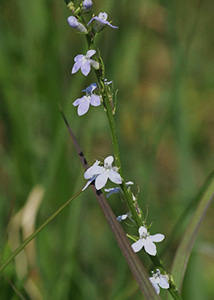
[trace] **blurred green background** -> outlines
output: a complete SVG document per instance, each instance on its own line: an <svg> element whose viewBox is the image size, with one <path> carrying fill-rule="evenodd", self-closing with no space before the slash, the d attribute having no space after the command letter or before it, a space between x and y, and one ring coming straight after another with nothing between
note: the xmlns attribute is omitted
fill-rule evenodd
<svg viewBox="0 0 214 300"><path fill-rule="evenodd" d="M148 212L148 223L153 222L151 233L160 232L166 234L166 240L157 247L163 251L174 225L184 210L194 199L209 173L213 170L214 152L214 104L213 15L213 0L196 1L168 0L153 1L149 0L119 0L94 1L94 12L106 11L114 25L119 25L119 30L107 28L100 35L97 42L105 63L107 78L114 81L114 87L118 92L118 98L116 119L123 167L127 180L133 180L136 184L134 189L136 193L140 189L139 202L143 209ZM58 108L61 104L90 164L96 159L112 154L108 123L102 107L91 108L85 116L78 117L72 102L82 95L81 90L96 80L92 72L86 79L80 72L75 75L70 75L73 59L77 54L86 52L87 48L84 37L75 33L68 25L66 19L70 13L63 1L35 0L1 0L0 5L0 223L0 241L1 261L5 260L13 249L63 203L84 185L83 171ZM88 189L39 234L33 243L5 270L0 282L0 300L32 299L113 300L143 299L135 281L118 247L92 192ZM202 225L190 259L183 288L183 300L214 300L214 267L213 206L211 206ZM194 210L190 209L188 215L178 226L178 232L170 246L165 250L163 259L166 266L170 269L173 257L185 227ZM126 204L117 196L112 196L109 201L116 215L127 212ZM140 256L149 270L150 262L142 250ZM162 291L163 300L166 294Z"/></svg>

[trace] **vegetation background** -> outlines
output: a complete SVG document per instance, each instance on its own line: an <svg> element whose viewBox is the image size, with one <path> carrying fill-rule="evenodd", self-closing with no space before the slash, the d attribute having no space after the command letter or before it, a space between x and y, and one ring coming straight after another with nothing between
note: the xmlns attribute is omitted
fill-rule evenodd
<svg viewBox="0 0 214 300"><path fill-rule="evenodd" d="M213 170L214 152L214 110L213 93L214 89L213 30L213 0L182 1L178 0L120 0L94 1L94 13L106 11L114 25L119 25L119 30L107 28L100 35L97 42L106 66L107 78L114 81L114 86L118 93L118 98L116 119L123 166L127 180L132 180L140 187L139 203L148 213L148 222L153 222L152 231L166 234L166 240L157 248L164 251L163 260L170 270L173 257L188 221L193 212L191 207L176 227L177 231L171 243L167 244L175 224L183 212L193 201L208 175ZM85 116L79 118L71 102L82 95L81 90L96 80L92 73L86 78L80 73L70 76L74 56L87 50L84 37L75 33L68 25L66 19L70 14L62 0L51 1L1 0L0 5L0 225L0 245L1 261L5 260L13 249L63 203L84 185L83 171L59 111L58 104L62 106L90 164L97 158L105 157L112 153L108 123L102 108L91 108ZM118 247L92 192L88 189L39 234L33 243L27 247L5 271L0 282L0 300L37 299L114 300L143 299ZM214 265L213 206L211 206L202 225L189 262L182 293L184 300L212 300L214 296ZM125 204L118 196L112 196L109 201L116 215L127 212ZM150 262L143 251L139 254L149 271ZM165 298L164 290L160 294Z"/></svg>

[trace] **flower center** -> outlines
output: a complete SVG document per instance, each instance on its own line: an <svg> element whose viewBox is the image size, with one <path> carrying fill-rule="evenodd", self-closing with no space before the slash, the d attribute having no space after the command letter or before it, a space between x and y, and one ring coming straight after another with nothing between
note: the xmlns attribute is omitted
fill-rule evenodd
<svg viewBox="0 0 214 300"><path fill-rule="evenodd" d="M141 238L143 239L144 238L145 240L148 236L148 234L146 233L142 233Z"/></svg>

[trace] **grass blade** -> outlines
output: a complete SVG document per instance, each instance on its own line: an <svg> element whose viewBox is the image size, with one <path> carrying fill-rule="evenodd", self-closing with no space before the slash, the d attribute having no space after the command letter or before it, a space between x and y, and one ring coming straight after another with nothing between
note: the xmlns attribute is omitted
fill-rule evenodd
<svg viewBox="0 0 214 300"><path fill-rule="evenodd" d="M119 246L132 272L138 283L142 293L146 299L151 300L156 300L161 299L156 293L149 280L149 277L145 268L136 254L132 250L128 239L122 227L116 218L109 204L106 199L101 190L96 190L94 185L91 184L92 189L103 212ZM86 160L82 151L77 141L61 108L60 108L62 116L68 129L81 162L85 171L88 167L87 160Z"/></svg>
<svg viewBox="0 0 214 300"><path fill-rule="evenodd" d="M201 223L205 215L208 208L214 197L214 173L213 171L200 191L198 198L198 206L183 236L182 240L176 253L173 261L172 268L172 272L175 282L181 292L182 284L187 265L194 243L197 234Z"/></svg>
<svg viewBox="0 0 214 300"><path fill-rule="evenodd" d="M76 198L80 195L82 191L81 190L78 192L71 198L66 202L56 211L35 231L25 240L24 241L11 255L0 267L0 275L3 271L10 263L24 248L30 242L36 237L39 232L45 228L58 214L65 208Z"/></svg>

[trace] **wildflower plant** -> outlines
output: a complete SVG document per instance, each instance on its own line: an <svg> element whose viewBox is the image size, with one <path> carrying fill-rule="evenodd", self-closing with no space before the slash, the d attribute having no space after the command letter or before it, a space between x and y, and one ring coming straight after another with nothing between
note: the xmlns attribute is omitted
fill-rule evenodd
<svg viewBox="0 0 214 300"><path fill-rule="evenodd" d="M65 203L54 213L14 251L6 261L1 264L0 269L0 275L9 264L37 234L77 197L82 193L86 193L87 188L91 186L102 210L115 236L115 238L130 268L138 283L142 293L147 300L154 299L160 299L161 288L167 290L175 300L182 299L180 293L188 259L200 224L214 196L214 172L208 179L200 193L200 202L184 234L173 261L171 273L159 257L159 248L157 243L165 241L165 235L161 233L152 234L151 224L149 224L143 210L138 201L139 196L134 193L135 184L124 176L121 160L117 136L115 119L116 107L116 95L113 90L113 81L106 78L105 67L100 51L95 46L96 37L106 29L111 30L119 30L118 26L112 25L111 17L105 12L93 13L93 0L75 1L65 0L67 6L71 13L66 20L74 32L81 33L82 38L86 38L88 49L82 54L76 54L71 72L72 77L80 70L84 76L90 76L91 84L86 88L82 90L86 95L74 100L73 106L77 107L77 113L83 120L91 105L95 109L99 106L103 108L103 112L100 110L96 112L106 114L110 130L113 151L110 155L106 152L106 158L97 160L90 167L62 111L62 115L66 125L72 138L81 162L85 170L85 172L82 178L85 186ZM116 218L106 198L110 197L114 193L124 200L127 206L127 214L121 211L121 215ZM149 276L142 262L136 253L141 252L150 257L152 264L152 276ZM125 233L121 225L125 223L129 223L129 227L135 231L135 235L131 233ZM106 187L108 180L115 185L110 188ZM161 221L159 215L153 222L159 224ZM92 80L92 69L95 76ZM106 197L102 193L106 192Z"/></svg>
<svg viewBox="0 0 214 300"><path fill-rule="evenodd" d="M91 13L92 5L92 1L84 1L75 6L68 2L68 7L72 7L72 16L68 17L68 24L76 30L85 34L88 47L87 55L77 54L74 60L75 62L71 72L74 75L80 68L83 76L88 76L93 66L97 82L92 84L85 90L86 96L75 100L73 105L78 107L78 116L84 115L88 110L90 105L98 106L102 103L105 112L109 123L113 149L113 155L107 156L102 162L97 160L92 166L88 167L84 174L84 178L88 181L82 190L85 191L89 185L94 184L97 191L99 191L105 187L108 179L117 186L109 189L105 189L108 198L111 194L120 193L126 202L127 206L129 212L118 217L117 221L129 220L139 233L139 237L137 240L133 235L127 234L135 242L130 246L135 253L143 249L150 256L155 267L159 269L166 275L167 272L157 255L157 249L155 243L162 242L165 237L163 234L150 235L142 210L139 206L138 201L131 188L134 183L132 181L126 182L123 173L116 131L116 126L114 118L115 109L114 105L111 101L114 97L112 90L108 86L113 82L106 80L104 63L99 50L95 48L94 42L97 35L107 27L110 29L120 29L116 26L112 25L112 21L108 21L108 14L105 12L101 12L96 16L92 16L89 22L85 22L85 13ZM180 299L180 296L172 280L171 280L167 287L171 292L175 299ZM97 90L99 96L92 93ZM154 287L154 282L150 281ZM155 290L157 293L157 288L155 285Z"/></svg>

